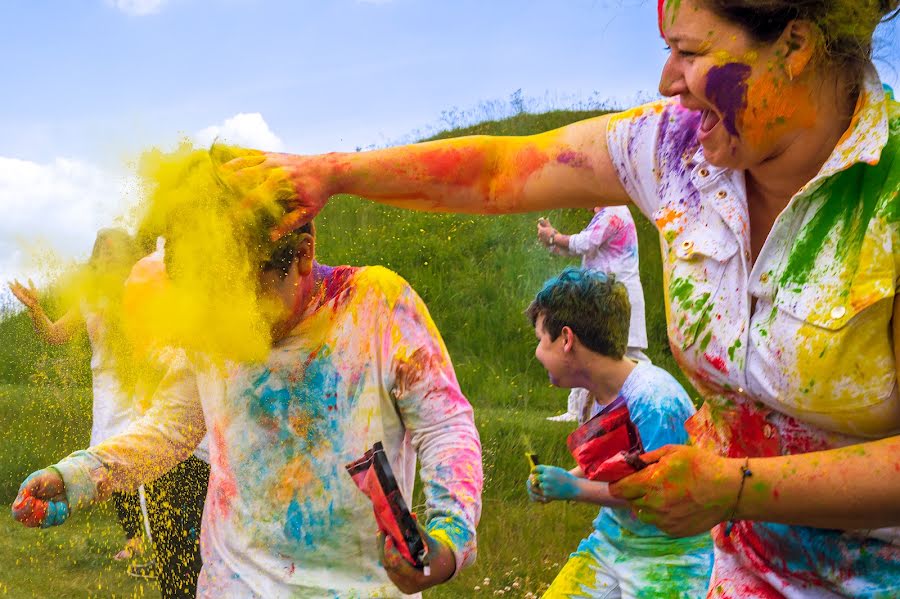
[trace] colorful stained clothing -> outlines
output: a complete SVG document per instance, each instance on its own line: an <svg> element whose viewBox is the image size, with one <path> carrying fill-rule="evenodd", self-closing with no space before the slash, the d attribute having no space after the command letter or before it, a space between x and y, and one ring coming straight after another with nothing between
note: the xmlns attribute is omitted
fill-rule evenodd
<svg viewBox="0 0 900 599"><path fill-rule="evenodd" d="M615 116L607 131L611 157L624 186L640 209L657 224L662 238L668 331L672 352L706 402L687 425L694 443L731 457L787 455L836 448L900 433L900 401L891 332L892 309L900 273L900 106L886 98L874 69L869 69L851 125L817 175L797 193L777 219L755 263L752 259L744 172L715 167L706 160L697 136L701 113L684 110L677 101L660 101ZM897 530L843 532L757 522L740 522L715 528L716 558L710 597L900 597L900 537Z"/></svg>
<svg viewBox="0 0 900 599"><path fill-rule="evenodd" d="M625 205L602 208L593 217L588 225L580 232L569 237L568 248L554 247L559 253L582 257L582 268L615 274L617 280L626 286L631 306L631 315L628 342L628 348L647 349L644 296L639 273L639 260L637 231L630 210Z"/></svg>
<svg viewBox="0 0 900 599"><path fill-rule="evenodd" d="M381 440L405 499L411 501L418 456L426 500L425 526L432 536L452 549L458 570L475 560L475 528L480 516L482 480L481 450L470 404L462 394L444 344L420 297L397 275L381 267L360 268L315 266L318 291L299 324L287 337L275 343L265 364L233 364L223 370L192 367L185 359L172 366L145 418L124 434L60 462L70 502L76 505L156 476L190 454L207 429L210 434L211 472L201 534L203 561L197 596L212 598L353 597L401 597L379 564L372 505L353 483L344 466Z"/></svg>
<svg viewBox="0 0 900 599"><path fill-rule="evenodd" d="M544 596L548 598L598 598L615 597L693 599L705 595L712 565L712 539L708 533L687 538L673 538L651 525L640 522L629 508L602 507L594 523L594 531L579 544ZM639 431L645 450L651 451L668 444L684 444L689 440L684 424L696 411L682 386L665 370L648 363L639 363L626 380L619 394L626 401L633 420Z"/></svg>

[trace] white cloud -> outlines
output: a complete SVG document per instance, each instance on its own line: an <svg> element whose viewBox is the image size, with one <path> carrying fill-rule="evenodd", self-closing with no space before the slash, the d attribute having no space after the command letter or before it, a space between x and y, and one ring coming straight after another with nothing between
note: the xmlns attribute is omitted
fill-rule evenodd
<svg viewBox="0 0 900 599"><path fill-rule="evenodd" d="M0 283L14 277L20 278L33 277L45 283L55 262L87 258L97 231L101 227L113 225L119 216L125 215L136 200L134 180L125 173L111 172L82 161L63 158L44 164L7 157L0 157L0 277Z"/></svg>
<svg viewBox="0 0 900 599"><path fill-rule="evenodd" d="M162 7L168 0L107 0L107 3L127 14L134 16L143 16L158 13Z"/></svg>
<svg viewBox="0 0 900 599"><path fill-rule="evenodd" d="M239 113L227 119L221 124L208 127L198 132L194 137L196 143L200 146L208 146L215 138L219 141L245 147L270 151L281 151L285 148L282 140L273 133L260 113Z"/></svg>

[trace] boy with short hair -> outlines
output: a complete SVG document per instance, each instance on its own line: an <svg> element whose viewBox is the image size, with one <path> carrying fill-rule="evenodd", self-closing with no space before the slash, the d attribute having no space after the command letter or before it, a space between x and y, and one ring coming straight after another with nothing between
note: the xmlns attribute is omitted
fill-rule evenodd
<svg viewBox="0 0 900 599"><path fill-rule="evenodd" d="M683 388L669 373L649 363L636 363L625 357L629 327L630 306L626 289L614 276L570 267L546 283L527 310L539 342L534 354L548 372L552 384L563 388L582 387L588 389L596 402L594 413L622 397L640 434L646 452L668 444L685 444L688 439L683 423L696 411ZM543 503L564 499L603 505L594 523L594 530L579 545L548 590L544 597L705 597L712 565L712 543L709 533L676 540L653 526L640 521L625 502L610 496L607 483L587 480L578 466L570 472L556 466L539 465L528 479L527 488L531 500Z"/></svg>

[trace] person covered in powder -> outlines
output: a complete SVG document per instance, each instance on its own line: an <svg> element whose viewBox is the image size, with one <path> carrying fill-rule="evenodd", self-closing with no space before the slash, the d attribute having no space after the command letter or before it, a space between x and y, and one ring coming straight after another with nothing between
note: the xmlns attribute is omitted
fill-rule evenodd
<svg viewBox="0 0 900 599"><path fill-rule="evenodd" d="M641 285L637 231L630 210L624 206L603 207L595 205L593 218L581 232L571 235L565 235L556 230L548 219L543 218L538 221L537 229L538 239L553 253L569 256L582 255L582 268L595 270L614 275L619 282L623 283L628 291L631 313L626 357L638 361L649 361L643 350L647 349L647 341L643 289ZM590 404L587 390L580 388L572 388L568 397L567 410L563 414L546 418L551 421L584 421L584 408Z"/></svg>
<svg viewBox="0 0 900 599"><path fill-rule="evenodd" d="M191 453L207 429L210 435L211 475L202 528L203 565L197 597L401 597L447 581L474 559L482 489L481 449L471 406L462 393L443 342L421 299L400 276L382 267L329 267L315 262L315 230L311 223L280 240L258 271L261 299L272 309L272 347L264 363L232 364L224 368L205 368L183 360L173 363L158 389L152 409L124 434L69 457L31 477L21 492L41 501L63 502L74 510L161 473ZM430 556L429 571L408 565L394 546L377 536L371 503L356 487L344 466L381 440L405 499L410 502L418 456L427 507L424 529ZM15 515L28 521L29 509Z"/></svg>
<svg viewBox="0 0 900 599"><path fill-rule="evenodd" d="M683 387L667 372L647 362L637 362L626 355L630 310L628 289L611 274L570 268L548 281L526 310L539 341L534 355L546 369L553 384L560 387L581 387L589 390L599 409L623 399L647 452L669 444L684 444L689 440L683 423L696 411ZM611 496L607 483L587 479L579 465L570 471L556 466L539 464L526 482L530 499L543 503L556 500L573 500L602 506L589 536L583 540L554 580L544 597L656 597L693 599L705 595L712 566L712 539L708 532L681 538L671 537L653 525L641 522L624 500Z"/></svg>
<svg viewBox="0 0 900 599"><path fill-rule="evenodd" d="M900 301L897 292L900 228L897 193L900 183L900 104L887 98L872 61L873 34L880 21L898 15L898 0L659 0L659 26L670 52L659 86L666 99L622 112L593 118L538 135L518 137L471 136L366 152L318 155L250 154L225 165L225 174L245 189L248 201L277 189L295 208L281 226L286 231L312 217L333 194L350 194L408 208L492 214L633 203L660 229L669 341L673 354L705 403L686 425L693 446L671 445L644 456L651 466L610 486L611 494L628 500L641 519L675 535L691 535L713 528L715 558L710 597L893 597L900 593L900 527L900 419Z"/></svg>
<svg viewBox="0 0 900 599"><path fill-rule="evenodd" d="M50 319L41 305L34 285L29 279L27 287L18 281L10 282L9 287L14 296L25 306L39 336L43 341L55 345L69 343L82 330L86 330L91 349L92 417L90 444L95 445L126 429L138 416L133 394L126 392L119 380L109 345L109 313L117 312L110 304L120 300L111 288L91 291L92 298L85 298L54 322ZM119 290L130 269L139 257L137 245L129 233L123 229L109 228L98 230L88 265L95 276L104 276L115 290ZM142 516L138 493L117 493L112 496L116 509L117 517L126 537L125 546L113 556L118 561L144 558L145 552L149 557L149 546L145 545L142 527ZM128 566L132 572L143 571L153 564L136 561Z"/></svg>

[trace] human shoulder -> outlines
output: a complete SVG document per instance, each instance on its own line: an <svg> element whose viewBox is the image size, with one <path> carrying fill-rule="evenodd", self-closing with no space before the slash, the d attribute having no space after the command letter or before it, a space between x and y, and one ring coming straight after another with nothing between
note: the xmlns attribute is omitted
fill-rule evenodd
<svg viewBox="0 0 900 599"><path fill-rule="evenodd" d="M637 365L623 387L622 394L626 399L632 412L645 410L662 411L669 411L687 416L692 415L695 409L684 387L667 371L655 365L642 363Z"/></svg>
<svg viewBox="0 0 900 599"><path fill-rule="evenodd" d="M378 265L354 268L354 284L361 291L384 299L389 306L393 306L405 294L412 292L411 286L405 279L395 272L383 266Z"/></svg>

